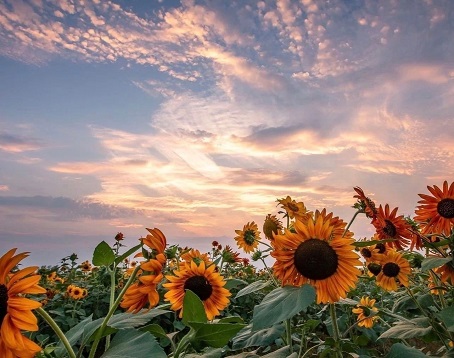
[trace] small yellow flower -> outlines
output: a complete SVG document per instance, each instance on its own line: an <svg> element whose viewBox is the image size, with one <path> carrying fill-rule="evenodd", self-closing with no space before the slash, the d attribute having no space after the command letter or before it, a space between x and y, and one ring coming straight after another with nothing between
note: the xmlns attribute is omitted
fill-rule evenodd
<svg viewBox="0 0 454 358"><path fill-rule="evenodd" d="M358 326L368 328L373 328L374 322L380 318L376 315L378 310L375 306L375 299L371 299L364 295L361 299L359 304L354 308L352 310L353 313L358 315L357 322L358 320Z"/></svg>

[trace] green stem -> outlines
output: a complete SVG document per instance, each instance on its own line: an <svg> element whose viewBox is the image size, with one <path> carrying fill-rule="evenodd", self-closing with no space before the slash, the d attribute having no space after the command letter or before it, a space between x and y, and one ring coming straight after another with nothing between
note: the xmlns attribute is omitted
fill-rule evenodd
<svg viewBox="0 0 454 358"><path fill-rule="evenodd" d="M288 347L289 345L290 354L293 353L293 348L292 335L291 328L292 330L291 323L291 319L288 319L284 322L286 322L286 327L287 341Z"/></svg>
<svg viewBox="0 0 454 358"><path fill-rule="evenodd" d="M111 317L114 313L119 304L120 304L121 300L129 287L134 280L138 271L140 270L140 265L138 265L133 272L125 285L114 302L112 306L102 322L100 327L93 342L93 344L90 350L89 358L94 358L97 348L109 321Z"/></svg>
<svg viewBox="0 0 454 358"><path fill-rule="evenodd" d="M272 272L267 265L264 259L262 257L260 258L268 274L268 275L272 281L274 283L275 287L279 287L279 284L272 273Z"/></svg>
<svg viewBox="0 0 454 358"><path fill-rule="evenodd" d="M333 338L335 342L335 346L336 356L342 358L342 351L340 345L340 335L339 328L337 320L335 304L334 303L330 303L329 305L330 309L330 314L332 322L333 330Z"/></svg>
<svg viewBox="0 0 454 358"><path fill-rule="evenodd" d="M357 211L356 211L352 218L345 229L344 230L343 235L342 233L342 237L344 236L354 221L357 215L363 211L359 210Z"/></svg>
<svg viewBox="0 0 454 358"><path fill-rule="evenodd" d="M67 351L70 358L76 358L76 355L70 343L67 338L58 325L46 311L41 307L40 307L36 309L36 312L41 315L41 316L53 330L57 335L60 339L64 346Z"/></svg>
<svg viewBox="0 0 454 358"><path fill-rule="evenodd" d="M114 261L113 268L113 269L107 268L110 272L110 293L109 306L109 310L111 309L113 305L115 300L115 296L116 274L116 266ZM106 336L105 350L106 352L110 345L110 340L111 336L109 334L108 336ZM118 247L117 250L118 251ZM118 252L117 253L118 256Z"/></svg>

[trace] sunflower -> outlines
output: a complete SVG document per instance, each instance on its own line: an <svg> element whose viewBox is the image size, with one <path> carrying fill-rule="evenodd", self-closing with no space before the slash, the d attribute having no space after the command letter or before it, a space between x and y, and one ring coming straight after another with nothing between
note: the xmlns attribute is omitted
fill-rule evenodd
<svg viewBox="0 0 454 358"><path fill-rule="evenodd" d="M184 253L179 257L184 261L180 263L180 269L184 268L186 264L187 265L190 265L191 261L193 261L197 263L197 264L201 262L202 261L204 261L206 265L212 264L211 263L211 261L208 255L209 254L203 253L202 255L199 250L195 249L191 249L189 250Z"/></svg>
<svg viewBox="0 0 454 358"><path fill-rule="evenodd" d="M397 281L402 285L407 287L409 283L408 280L408 276L411 272L411 268L410 263L406 259L402 257L402 253L396 252L398 251L390 250L381 262L381 270L376 277L377 285L378 285L388 291L394 291L398 289Z"/></svg>
<svg viewBox="0 0 454 358"><path fill-rule="evenodd" d="M286 196L288 197L280 199L277 200L282 207L286 212L286 216L287 216L291 219L297 219L303 221L307 220L312 214L312 212L309 212L306 208L303 202L297 202L294 200L292 200L290 196Z"/></svg>
<svg viewBox="0 0 454 358"><path fill-rule="evenodd" d="M308 220L306 224L299 221L295 222L295 233L285 229L283 235L276 235L273 243L274 249L270 255L276 259L273 268L275 276L282 281L282 285L300 286L306 283L313 285L317 292L317 303L337 302L342 297L346 297L346 293L355 286L358 277L361 273L358 268L361 264L359 257L354 251L352 233L347 230L343 236L346 223L331 214L326 215L326 211L317 212L314 217Z"/></svg>
<svg viewBox="0 0 454 358"><path fill-rule="evenodd" d="M165 235L157 228L151 229L147 228L145 229L151 233L145 237L147 238L143 238L143 243L149 247L153 250L158 254L160 253L164 253L165 248L167 243Z"/></svg>
<svg viewBox="0 0 454 358"><path fill-rule="evenodd" d="M414 219L422 226L422 234L435 233L443 234L449 237L454 224L454 181L448 186L448 182L444 181L442 190L434 184L434 187L426 186L433 196L422 194L418 194L423 200L418 201L419 205L415 211L416 215Z"/></svg>
<svg viewBox="0 0 454 358"><path fill-rule="evenodd" d="M92 266L90 262L87 260L83 262L80 266L81 270L85 273L87 273L91 271L92 270Z"/></svg>
<svg viewBox="0 0 454 358"><path fill-rule="evenodd" d="M372 328L375 322L379 317L375 314L377 314L378 310L375 306L375 299L371 299L364 295L361 299L359 304L354 308L352 310L353 313L358 315L357 321L358 321L358 327Z"/></svg>
<svg viewBox="0 0 454 358"><path fill-rule="evenodd" d="M396 248L398 250L402 250L407 247L414 238L414 235L411 231L411 227L404 218L404 215L396 216L398 208L397 207L390 212L389 204L386 204L384 210L381 204L376 218L372 221L379 239L384 240L392 239L393 241L387 242L388 246Z"/></svg>
<svg viewBox="0 0 454 358"><path fill-rule="evenodd" d="M243 230L234 230L238 236L234 237L237 242L237 245L241 248L247 253L253 252L258 246L260 237L259 236L260 234L257 224L253 221L244 225Z"/></svg>
<svg viewBox="0 0 454 358"><path fill-rule="evenodd" d="M266 238L270 241L274 239L272 234L280 234L283 228L281 221L274 215L268 214L265 219L264 221L263 228L263 232Z"/></svg>
<svg viewBox="0 0 454 358"><path fill-rule="evenodd" d="M171 309L179 312L180 319L183 314L183 301L187 288L193 292L202 300L208 320L212 320L216 316L229 304L229 298L231 294L228 290L223 287L226 283L222 276L216 271L216 265L213 264L208 266L202 260L198 265L193 261L189 264L191 265L182 270L175 270L172 275L166 275L166 278L169 282L162 285L169 290L164 295L166 301L171 302Z"/></svg>
<svg viewBox="0 0 454 358"><path fill-rule="evenodd" d="M377 215L377 210L374 202L368 197L366 197L363 191L360 187L355 187L353 188L357 194L352 197L358 199L358 205L360 210L365 213L366 217L373 219L375 219Z"/></svg>
<svg viewBox="0 0 454 358"><path fill-rule="evenodd" d="M0 357L5 357L9 358L18 357L32 357L42 349L38 345L21 334L21 330L30 331L38 331L37 319L31 310L41 307L41 303L24 297L27 294L45 294L47 290L37 284L42 276L35 274L37 267L33 266L11 272L21 261L28 256L28 253L22 253L15 255L16 249L14 248L5 253L0 259Z"/></svg>
<svg viewBox="0 0 454 358"><path fill-rule="evenodd" d="M441 282L446 283L450 283L452 286L454 283L454 267L452 261L449 262L435 269L435 272L440 275L440 278Z"/></svg>
<svg viewBox="0 0 454 358"><path fill-rule="evenodd" d="M386 252L386 246L382 243L378 243L372 245L360 248L359 252L364 259L367 265L368 264L372 262L376 262L379 263L382 259L384 256Z"/></svg>

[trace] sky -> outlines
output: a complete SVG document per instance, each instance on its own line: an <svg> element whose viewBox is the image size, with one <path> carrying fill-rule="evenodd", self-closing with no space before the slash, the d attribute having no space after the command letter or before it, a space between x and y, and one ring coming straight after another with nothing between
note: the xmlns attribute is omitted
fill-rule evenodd
<svg viewBox="0 0 454 358"><path fill-rule="evenodd" d="M213 239L235 248L235 230L254 220L261 229L266 214L277 214L276 200L289 195L312 210L325 208L348 223L354 213L353 186L360 186L376 203L399 208L398 214L413 216L419 193L427 193L426 186L454 180L454 2L447 0L422 1L372 0L254 0L158 1L148 0L4 0L0 2L0 255L13 247L30 252L26 264L53 265L74 252L81 260L91 259L93 249L102 239L111 244L118 231L125 235L124 244L131 248L147 232L144 228L161 228L170 243L209 251ZM373 227L362 216L351 225L357 239L373 236Z"/></svg>

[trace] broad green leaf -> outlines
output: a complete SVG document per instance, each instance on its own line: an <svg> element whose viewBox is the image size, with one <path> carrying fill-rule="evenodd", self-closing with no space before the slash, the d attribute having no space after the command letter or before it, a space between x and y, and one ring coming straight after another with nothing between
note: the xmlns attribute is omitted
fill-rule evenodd
<svg viewBox="0 0 454 358"><path fill-rule="evenodd" d="M416 318L409 321L399 321L392 327L380 335L379 339L388 338L395 338L404 339L418 337L423 336L431 332L432 328L430 325L428 318L424 317Z"/></svg>
<svg viewBox="0 0 454 358"><path fill-rule="evenodd" d="M71 346L74 346L81 338L84 332L85 326L90 323L92 322L92 315L91 315L82 321L65 333L65 335L69 342ZM60 342L57 347L57 348L54 353L58 357L63 356L67 350L63 347L65 346Z"/></svg>
<svg viewBox="0 0 454 358"><path fill-rule="evenodd" d="M270 285L271 283L268 281L264 281L260 280L252 283L240 290L235 297L236 298L258 291Z"/></svg>
<svg viewBox="0 0 454 358"><path fill-rule="evenodd" d="M232 316L228 317L224 317L214 322L215 323L244 323L243 319L240 317L235 316Z"/></svg>
<svg viewBox="0 0 454 358"><path fill-rule="evenodd" d="M188 322L196 322L207 323L207 317L203 303L199 297L195 293L190 290L186 290L183 302L183 315L182 320L185 325L188 325Z"/></svg>
<svg viewBox="0 0 454 358"><path fill-rule="evenodd" d="M229 279L225 281L227 282L226 283L224 287L225 288L229 290L236 288L239 286L243 285L247 285L247 282L243 280L237 279Z"/></svg>
<svg viewBox="0 0 454 358"><path fill-rule="evenodd" d="M423 260L421 266L421 272L425 272L429 270L443 265L448 262L452 260L452 258L448 257L449 258L439 257L428 257Z"/></svg>
<svg viewBox="0 0 454 358"><path fill-rule="evenodd" d="M296 314L304 310L315 301L316 294L314 288L310 285L306 284L300 287L286 286L278 288L266 295L260 304L254 307L253 318L253 331L269 327L292 317Z"/></svg>
<svg viewBox="0 0 454 358"><path fill-rule="evenodd" d="M140 328L140 331L144 332L148 332L150 333L157 338L161 339L161 344L162 346L164 342L165 344L163 345L167 345L170 344L170 339L167 335L163 328L160 325L156 324L151 324Z"/></svg>
<svg viewBox="0 0 454 358"><path fill-rule="evenodd" d="M247 325L243 324L215 323L207 323L189 322L189 325L195 330L194 341L196 341L198 345L204 345L216 348L220 348L225 346L233 336L234 336L242 329Z"/></svg>
<svg viewBox="0 0 454 358"><path fill-rule="evenodd" d="M445 324L449 332L454 332L454 306L449 306L442 310L436 314L439 319Z"/></svg>
<svg viewBox="0 0 454 358"><path fill-rule="evenodd" d="M93 257L92 261L94 265L99 266L108 266L113 263L115 259L115 255L113 252L111 247L104 241L103 241L97 245L94 251Z"/></svg>
<svg viewBox="0 0 454 358"><path fill-rule="evenodd" d="M139 244L131 248L121 255L116 258L115 259L115 263L118 264L120 263L128 257L133 253L137 251L137 250L141 248L142 244Z"/></svg>
<svg viewBox="0 0 454 358"><path fill-rule="evenodd" d="M291 358L298 357L298 355L299 354L295 353L290 354L290 351L289 346L285 346L277 350L262 356L262 357L271 358Z"/></svg>
<svg viewBox="0 0 454 358"><path fill-rule="evenodd" d="M252 331L252 323L247 326L234 337L233 342L232 349L235 350L241 349L254 346L268 346L274 343L277 338L281 337L285 329L284 324L280 323L271 327L256 331Z"/></svg>
<svg viewBox="0 0 454 358"><path fill-rule="evenodd" d="M129 329L120 330L114 337L109 348L100 358L131 358L144 357L163 358L167 358L167 355L152 335L146 332L141 332L131 328Z"/></svg>
<svg viewBox="0 0 454 358"><path fill-rule="evenodd" d="M386 358L403 358L401 357L410 358L417 358L428 357L422 352L414 348L410 347L407 346L401 343L395 343L391 348Z"/></svg>

